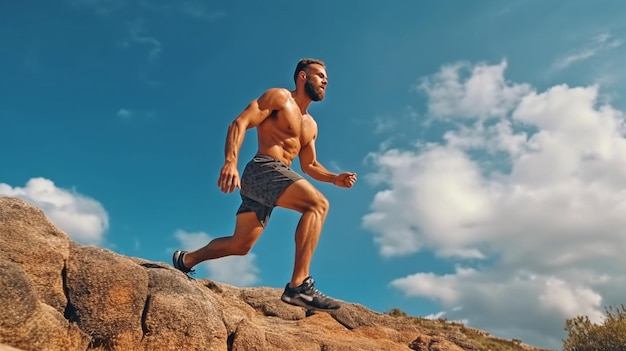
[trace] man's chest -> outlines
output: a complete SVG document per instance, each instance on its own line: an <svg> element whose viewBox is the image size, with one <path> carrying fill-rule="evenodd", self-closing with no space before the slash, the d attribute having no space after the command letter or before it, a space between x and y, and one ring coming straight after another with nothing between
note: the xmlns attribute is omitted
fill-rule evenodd
<svg viewBox="0 0 626 351"><path fill-rule="evenodd" d="M280 130L281 133L293 138L298 138L304 144L308 143L315 135L316 131L316 124L313 118L307 114L302 115L299 110L285 110L281 111L274 111L273 121L275 124L275 128Z"/></svg>

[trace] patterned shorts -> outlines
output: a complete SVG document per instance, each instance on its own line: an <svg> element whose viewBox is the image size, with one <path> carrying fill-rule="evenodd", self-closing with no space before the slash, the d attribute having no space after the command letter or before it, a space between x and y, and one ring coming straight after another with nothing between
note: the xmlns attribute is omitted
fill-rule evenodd
<svg viewBox="0 0 626 351"><path fill-rule="evenodd" d="M241 186L240 193L242 202L236 214L247 212L255 212L263 227L267 225L272 211L275 206L278 199L286 188L303 177L279 160L267 155L256 155L246 166L241 178Z"/></svg>

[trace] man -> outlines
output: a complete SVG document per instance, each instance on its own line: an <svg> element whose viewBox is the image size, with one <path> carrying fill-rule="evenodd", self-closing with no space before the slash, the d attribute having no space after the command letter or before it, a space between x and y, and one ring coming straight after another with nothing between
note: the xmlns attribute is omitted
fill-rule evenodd
<svg viewBox="0 0 626 351"><path fill-rule="evenodd" d="M193 252L175 251L173 257L173 266L186 273L192 272L192 267L203 261L231 255L246 255L265 229L274 206L299 211L302 215L295 232L295 262L291 280L286 286L281 298L284 302L316 310L333 310L339 308L339 303L316 289L310 274L310 265L329 207L328 200L309 182L290 168L292 162L298 155L302 171L315 180L332 183L338 187L351 188L357 179L356 173L347 172L335 174L326 169L317 161L315 143L318 133L317 123L307 111L311 102L323 100L328 81L324 62L314 59L303 59L298 62L294 75L296 88L292 91L281 88L271 88L255 100L229 125L225 147L225 162L220 172L218 186L224 193L231 193L239 187L242 202L237 212L235 229L233 235L212 240L208 245ZM258 152L245 167L241 179L238 170L239 151L243 142L245 133L249 128L256 128L258 137Z"/></svg>

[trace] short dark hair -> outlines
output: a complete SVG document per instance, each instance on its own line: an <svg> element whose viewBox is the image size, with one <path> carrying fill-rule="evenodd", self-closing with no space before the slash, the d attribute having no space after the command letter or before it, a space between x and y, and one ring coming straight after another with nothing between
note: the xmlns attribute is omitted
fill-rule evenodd
<svg viewBox="0 0 626 351"><path fill-rule="evenodd" d="M306 71L309 65L314 64L318 64L324 67L326 67L325 66L324 62L318 59L308 58L304 58L299 61L296 67L294 74L294 82L297 82L297 78L300 71Z"/></svg>

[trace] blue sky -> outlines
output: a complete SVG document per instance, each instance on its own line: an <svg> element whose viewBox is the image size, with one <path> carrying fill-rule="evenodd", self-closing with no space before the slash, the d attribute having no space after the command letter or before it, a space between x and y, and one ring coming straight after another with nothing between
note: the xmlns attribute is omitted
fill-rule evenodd
<svg viewBox="0 0 626 351"><path fill-rule="evenodd" d="M393 1L245 2L138 0L68 0L3 3L0 7L0 151L0 195L16 196L35 203L76 241L108 248L121 254L170 263L172 249L196 249L211 238L231 234L240 196L222 194L216 185L228 123L251 101L269 87L293 87L292 74L298 58L313 57L325 60L330 81L325 101L310 106L319 126L318 159L330 170L358 172L359 180L351 190L315 183L332 205L312 267L319 288L327 294L383 312L396 307L412 315L460 320L504 338L519 338L534 345L560 348L565 318L585 313L598 322L606 305L622 304L626 291L625 225L626 147L625 133L626 4L621 1ZM240 286L283 287L290 277L293 259L293 232L299 216L281 209L275 211L267 229L249 256L212 261L199 267L197 275ZM239 161L240 169L255 152L256 134L248 132Z"/></svg>

